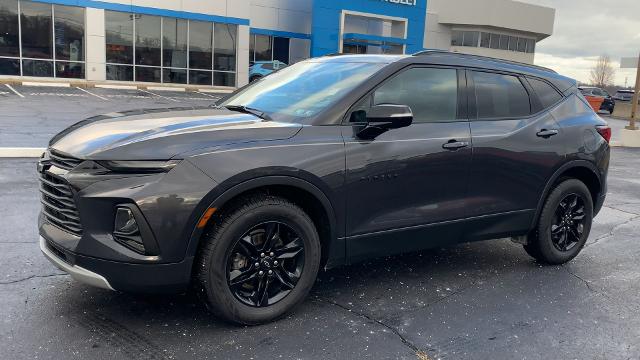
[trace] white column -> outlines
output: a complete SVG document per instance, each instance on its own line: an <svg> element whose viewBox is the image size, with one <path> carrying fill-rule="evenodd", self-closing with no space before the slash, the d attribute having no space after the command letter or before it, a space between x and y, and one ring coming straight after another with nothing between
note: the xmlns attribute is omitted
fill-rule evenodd
<svg viewBox="0 0 640 360"><path fill-rule="evenodd" d="M250 45L249 30L249 26L243 25L238 25L238 41L237 64L237 87L245 86L248 82L249 76L249 49Z"/></svg>
<svg viewBox="0 0 640 360"><path fill-rule="evenodd" d="M106 68L105 64L106 54L104 9L86 8L86 17L85 21L86 37L86 80L101 81L106 80Z"/></svg>

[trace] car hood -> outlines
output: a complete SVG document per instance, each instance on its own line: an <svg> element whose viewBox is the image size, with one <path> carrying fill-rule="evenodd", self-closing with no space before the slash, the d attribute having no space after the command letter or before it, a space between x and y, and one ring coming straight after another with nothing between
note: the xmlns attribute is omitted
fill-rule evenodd
<svg viewBox="0 0 640 360"><path fill-rule="evenodd" d="M106 114L90 118L71 126L55 136L50 142L50 148L79 159L104 160L163 160L178 157L182 153L195 151L199 149L208 149L230 144L285 139L293 136L302 128L300 124L266 121L253 115L208 107L210 108L183 108L140 110Z"/></svg>

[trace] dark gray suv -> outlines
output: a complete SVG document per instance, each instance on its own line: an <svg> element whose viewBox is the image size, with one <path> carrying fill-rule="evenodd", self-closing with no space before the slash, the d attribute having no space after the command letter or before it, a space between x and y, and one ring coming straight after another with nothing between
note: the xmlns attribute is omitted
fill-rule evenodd
<svg viewBox="0 0 640 360"><path fill-rule="evenodd" d="M45 256L76 279L103 288L135 292L184 291L192 285L211 311L227 320L254 325L277 318L305 299L319 270L380 256L481 240L510 237L541 263L560 264L575 258L589 236L592 220L602 206L606 193L610 130L591 108L576 87L576 82L544 68L486 58L429 50L412 56L332 56L304 61L252 83L225 98L216 107L135 111L99 116L77 123L54 137L38 165L41 187L40 245Z"/></svg>

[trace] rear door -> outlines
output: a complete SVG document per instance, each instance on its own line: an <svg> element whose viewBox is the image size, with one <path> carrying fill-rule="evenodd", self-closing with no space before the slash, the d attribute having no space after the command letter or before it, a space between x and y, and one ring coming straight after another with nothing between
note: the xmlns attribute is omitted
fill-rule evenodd
<svg viewBox="0 0 640 360"><path fill-rule="evenodd" d="M536 207L546 182L562 163L565 151L559 135L561 129L546 109L563 98L550 84L540 79L527 80L515 74L477 71L468 71L468 77L472 85L474 96L470 96L471 131L474 151L470 179L469 209L470 225L465 233L465 240L475 240L498 237L526 231L532 222ZM540 89L550 89L539 98L535 95L534 86Z"/></svg>
<svg viewBox="0 0 640 360"><path fill-rule="evenodd" d="M346 145L347 191L347 218L346 227L348 256L353 260L379 255L421 249L458 241L461 235L460 228L451 222L465 217L468 177L471 161L471 146L469 125L466 114L466 83L464 71L451 68L411 67L393 76L361 100L351 111L350 122L342 126ZM412 110L414 117L413 124L407 127L388 131L371 140L360 139L355 135L365 124L367 109L376 104L391 104L408 105Z"/></svg>

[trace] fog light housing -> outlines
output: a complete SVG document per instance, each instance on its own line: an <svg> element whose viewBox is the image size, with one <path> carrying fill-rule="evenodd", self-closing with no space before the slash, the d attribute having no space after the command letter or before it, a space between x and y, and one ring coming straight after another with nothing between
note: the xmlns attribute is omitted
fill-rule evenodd
<svg viewBox="0 0 640 360"><path fill-rule="evenodd" d="M139 229L133 213L129 208L118 207L116 210L114 232L125 235L132 235L140 231Z"/></svg>
<svg viewBox="0 0 640 360"><path fill-rule="evenodd" d="M113 234L116 241L137 252L143 254L145 253L145 247L140 232L139 226L132 210L126 207L117 207L116 209L114 229Z"/></svg>

